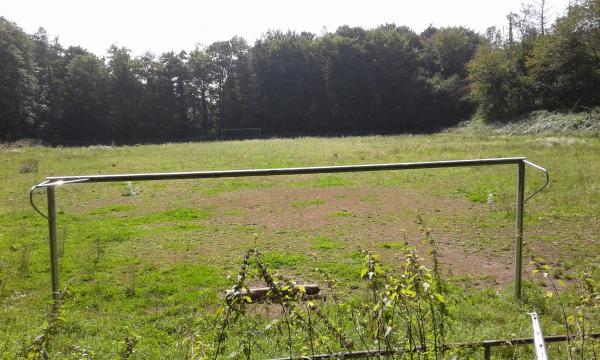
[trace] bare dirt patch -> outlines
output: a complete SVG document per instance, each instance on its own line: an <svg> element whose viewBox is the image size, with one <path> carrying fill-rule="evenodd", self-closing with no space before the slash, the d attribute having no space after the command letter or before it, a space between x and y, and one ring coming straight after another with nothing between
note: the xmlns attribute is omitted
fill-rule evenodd
<svg viewBox="0 0 600 360"><path fill-rule="evenodd" d="M462 199L433 197L419 191L393 188L312 188L290 189L271 188L267 189L256 189L220 194L215 202L219 204L220 215L213 218L212 222L221 227L244 226L255 229L263 235L270 234L281 237L280 249L297 251L324 260L341 252L355 251L359 247L377 252L388 265L395 266L402 260L401 244L406 243L417 248L428 264L429 244L424 243L423 227L430 227L437 242L438 253L445 272L457 275L467 275L475 278L475 284L488 285L504 285L512 280L512 245L499 252L489 252L485 249L473 248L472 244L478 242L472 237L486 237L512 243L512 228L490 229L481 229L471 223L454 219L479 218L482 211L486 211L486 204L475 204ZM326 235L341 244L341 249L318 251L311 246L311 239L318 235ZM443 227L439 221L429 223L433 219L445 218ZM225 245L229 251L235 251L235 247ZM425 224L418 220L419 215Z"/></svg>
<svg viewBox="0 0 600 360"><path fill-rule="evenodd" d="M174 222L173 233L150 235L156 237L156 246L145 248L139 254L151 262L163 263L210 261L226 271L234 273L245 250L255 246L265 252L273 251L282 254L299 254L305 257L304 264L283 264L287 273L300 279L311 280L307 268L329 262L344 266L345 258L356 256L358 247L378 253L386 264L396 268L402 260L402 244L406 243L417 248L426 264L430 264L430 245L424 241L423 228L430 228L437 245L438 254L444 273L470 278L475 286L505 286L513 280L514 234L514 220L510 217L502 218L497 215L511 207L511 204L483 204L471 202L464 198L442 197L418 190L389 187L342 187L320 188L288 187L245 189L212 195L201 194L180 186L166 189L169 195L165 201L155 201L135 208L136 216L182 207L189 208L203 208L210 204L214 211L209 219L188 220L198 225L198 231L180 232ZM526 246L524 264L528 263L530 254L543 257L550 262L559 262L563 253L573 253L568 241L550 240L551 235L568 232L559 220L551 223L526 224ZM120 197L100 205L121 204L137 204L141 199L125 199ZM583 241L581 232L573 231L578 244ZM325 247L315 243L315 238L325 238ZM585 234L592 240L597 226ZM173 241L179 242L174 248ZM94 207L101 204L97 200Z"/></svg>

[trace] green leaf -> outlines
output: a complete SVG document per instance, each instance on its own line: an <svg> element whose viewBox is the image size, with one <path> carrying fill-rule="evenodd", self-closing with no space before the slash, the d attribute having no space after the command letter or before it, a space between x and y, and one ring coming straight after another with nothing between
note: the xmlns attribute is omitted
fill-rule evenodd
<svg viewBox="0 0 600 360"><path fill-rule="evenodd" d="M406 289L402 289L401 292L402 294L410 297L414 297L416 296L416 292L411 290Z"/></svg>
<svg viewBox="0 0 600 360"><path fill-rule="evenodd" d="M438 293L434 293L433 295L435 296L440 303L445 303L445 299L444 296Z"/></svg>

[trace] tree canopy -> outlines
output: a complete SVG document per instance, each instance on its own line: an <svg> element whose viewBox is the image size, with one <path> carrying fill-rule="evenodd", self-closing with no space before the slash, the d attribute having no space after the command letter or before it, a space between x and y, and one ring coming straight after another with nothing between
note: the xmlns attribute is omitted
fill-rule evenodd
<svg viewBox="0 0 600 360"><path fill-rule="evenodd" d="M431 131L453 125L472 116L474 112L491 121L505 120L524 112L539 109L571 109L599 105L600 96L600 0L582 0L569 7L567 12L550 25L542 9L527 5L520 14L511 13L507 17L509 32L504 34L491 27L484 36L464 27L428 28L419 35L407 27L387 24L371 29L343 26L332 32L319 35L303 32L268 31L252 45L238 37L185 51L133 56L128 48L113 46L101 57L77 46L63 48L57 40L50 40L43 29L28 35L16 24L0 17L0 138L11 140L24 137L38 138L58 143L147 142L185 140L217 137L223 128L261 128L263 134L277 135Z"/></svg>
<svg viewBox="0 0 600 360"><path fill-rule="evenodd" d="M531 21L531 12L543 17L543 11L533 11L531 7L526 7L523 14L510 14L511 32L506 40L489 41L478 49L468 66L472 98L478 105L479 112L485 119L494 121L509 120L516 115L531 110L575 110L600 105L600 99L600 46L600 0L585 0L571 5L565 15L557 19L550 28L543 20Z"/></svg>

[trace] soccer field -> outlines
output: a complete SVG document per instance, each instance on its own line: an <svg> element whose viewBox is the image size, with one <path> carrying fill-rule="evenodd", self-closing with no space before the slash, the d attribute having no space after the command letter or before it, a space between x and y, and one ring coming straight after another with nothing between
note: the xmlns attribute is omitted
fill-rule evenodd
<svg viewBox="0 0 600 360"><path fill-rule="evenodd" d="M544 334L565 334L562 307L572 314L579 300L578 279L585 271L598 280L600 255L600 139L590 138L505 137L438 134L434 135L279 139L112 147L100 146L64 148L7 145L0 148L0 305L0 358L10 358L36 351L41 340L52 358L119 358L192 358L215 341L224 293L234 282L247 249L258 249L270 271L303 284L319 284L326 298L324 309L336 298L349 303L359 301L369 287L361 278L366 250L376 254L389 272L402 266L405 248L414 246L428 268L434 266L424 229L430 229L443 276L449 287L446 301L453 309L447 342L457 342L532 336L527 310L540 312ZM505 166L203 180L187 180L97 184L71 184L56 188L61 287L68 285L58 320L47 318L51 308L47 222L30 207L27 191L46 176L268 168L466 159L522 156L549 169L551 184L526 204L524 265L539 257L550 266L548 279L533 277L534 265L525 265L524 301L512 300L516 166ZM244 317L279 318L272 305L250 305ZM259 338L255 357L288 356L288 347L265 346L261 351ZM545 181L541 173L527 169L526 195L534 191ZM39 190L33 200L45 210L45 194ZM597 308L590 311L592 330L600 330L592 321L600 316ZM230 338L226 356L238 357ZM340 322L341 330L351 332L351 324ZM558 291L554 296L550 281L556 281ZM299 346L295 355L311 353ZM530 356L530 349L523 349L520 356Z"/></svg>

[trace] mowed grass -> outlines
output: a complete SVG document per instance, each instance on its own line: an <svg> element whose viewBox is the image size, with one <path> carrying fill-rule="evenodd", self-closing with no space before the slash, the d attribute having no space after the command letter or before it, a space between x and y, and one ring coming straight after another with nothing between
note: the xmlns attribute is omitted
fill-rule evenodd
<svg viewBox="0 0 600 360"><path fill-rule="evenodd" d="M264 260L273 270L305 282L320 282L323 271L339 281L340 290L350 298L360 285L359 275L362 259L358 247L378 252L392 267L407 241L427 253L419 237L417 219L421 217L441 241L439 252L453 255L442 259L443 267L462 300L454 322L457 330L450 340L465 341L530 335L531 328L525 311L539 310L546 334L562 333L559 316L545 305L542 288L533 280L526 282L524 302L511 300L510 266L512 259L516 167L506 166L467 168L205 180L66 185L57 189L58 227L61 285L70 284L63 308L64 321L52 340L52 358L116 358L125 349L125 338L137 338L135 358L182 358L189 355L191 340L215 331L207 317L221 304L224 289L231 284L246 249L257 246L264 254ZM556 275L568 280L587 268L597 272L600 250L600 140L592 138L556 139L439 134L435 135L284 139L110 147L51 148L41 147L0 147L0 325L0 358L12 358L24 352L45 327L50 306L47 222L29 207L27 190L46 176L258 168L380 163L515 156L522 155L550 170L551 186L526 204L526 264L529 256L540 256L563 269ZM544 182L540 173L527 169L527 194L532 192ZM462 255L476 256L482 263L503 264L487 272L461 259ZM22 164L39 160L37 172L22 172ZM44 210L45 195L38 191L34 200ZM564 289L566 298L575 299L575 290Z"/></svg>

